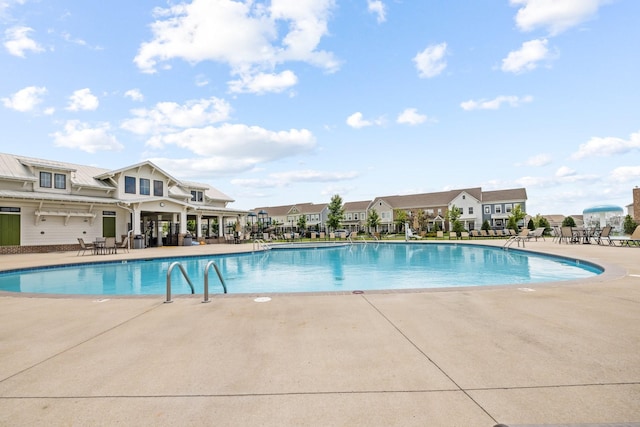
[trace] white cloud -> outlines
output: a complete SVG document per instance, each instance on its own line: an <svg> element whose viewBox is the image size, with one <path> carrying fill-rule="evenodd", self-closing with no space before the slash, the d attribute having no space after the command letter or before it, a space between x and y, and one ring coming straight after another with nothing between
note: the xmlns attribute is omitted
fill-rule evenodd
<svg viewBox="0 0 640 427"><path fill-rule="evenodd" d="M548 41L545 39L536 39L530 41L524 42L519 50L510 52L502 61L501 69L505 72L519 73L535 69L540 61L547 60L551 58L547 45Z"/></svg>
<svg viewBox="0 0 640 427"><path fill-rule="evenodd" d="M70 97L70 101L67 110L72 111L80 111L95 110L99 107L99 102L97 97L91 93L90 89L84 88L85 89L76 90Z"/></svg>
<svg viewBox="0 0 640 427"><path fill-rule="evenodd" d="M94 153L98 151L121 151L124 147L114 136L110 134L110 127L108 123L103 123L94 127L76 120L71 120L66 122L63 132L56 132L50 135L54 138L54 144L59 147L76 149L90 153Z"/></svg>
<svg viewBox="0 0 640 427"><path fill-rule="evenodd" d="M531 31L538 28L545 28L549 31L551 35L555 35L579 24L593 17L597 12L599 7L611 1L609 0L509 0L512 5L522 6L518 11L515 19L518 27L523 31Z"/></svg>
<svg viewBox="0 0 640 427"><path fill-rule="evenodd" d="M151 24L153 40L141 44L134 62L145 73L155 73L159 63L179 59L195 64L204 61L214 61L228 64L232 75L242 76L240 81L255 81L249 76L265 74L278 75L275 67L288 61L303 61L332 72L338 69L339 63L331 52L317 50L321 40L328 32L327 23L336 0L309 0L305 1L277 0L267 5L261 2L243 2L228 0L194 0L191 4L180 3L165 9L156 9L156 21ZM252 86L241 85L246 91ZM258 89L265 89L265 85L258 85ZM278 83L282 84L282 74Z"/></svg>
<svg viewBox="0 0 640 427"><path fill-rule="evenodd" d="M418 113L416 108L408 108L399 114L397 119L397 123L402 124L416 125L423 123L427 120L427 116Z"/></svg>
<svg viewBox="0 0 640 427"><path fill-rule="evenodd" d="M218 127L209 126L202 128L192 128L179 132L154 137L147 145L158 148L167 145L173 145L188 150L194 154L194 159L159 159L158 164L164 166L171 165L171 169L181 170L192 176L197 176L247 171L253 169L259 164L310 152L315 148L316 143L315 138L311 132L305 129L293 129L286 131L272 131L256 126L248 126L240 124L224 124Z"/></svg>
<svg viewBox="0 0 640 427"><path fill-rule="evenodd" d="M8 98L2 98L2 101L5 107L21 112L27 112L34 111L37 106L42 102L42 95L47 94L47 89L44 87L29 86L20 90Z"/></svg>
<svg viewBox="0 0 640 427"><path fill-rule="evenodd" d="M415 63L421 78L430 78L439 75L446 67L446 62L444 58L446 54L447 47L447 43L442 43L429 46L417 54L413 59Z"/></svg>
<svg viewBox="0 0 640 427"><path fill-rule="evenodd" d="M610 175L610 179L614 181L619 183L634 182L638 182L640 179L640 166L623 166L615 168Z"/></svg>
<svg viewBox="0 0 640 427"><path fill-rule="evenodd" d="M460 103L461 108L467 111L476 110L498 110L503 104L507 104L513 107L517 107L522 104L532 102L533 97L529 96L520 97L516 96L499 96L491 100L471 100Z"/></svg>
<svg viewBox="0 0 640 427"><path fill-rule="evenodd" d="M527 159L525 163L526 165L531 166L538 167L545 166L551 163L552 159L550 155L546 154L538 154Z"/></svg>
<svg viewBox="0 0 640 427"><path fill-rule="evenodd" d="M380 0L367 0L368 10L370 13L374 13L377 17L377 23L381 23L386 21L386 11L385 4Z"/></svg>
<svg viewBox="0 0 640 427"><path fill-rule="evenodd" d="M614 155L619 155L627 153L631 151L640 149L640 131L630 135L630 139L626 140L615 137L593 137L586 143L579 146L578 151L574 152L571 156L572 159L580 159L590 157L606 157Z"/></svg>
<svg viewBox="0 0 640 427"><path fill-rule="evenodd" d="M31 51L32 52L41 52L45 50L35 41L28 36L33 30L32 28L23 26L17 26L5 30L5 38L4 45L8 52L12 55L24 58L25 56L25 52Z"/></svg>
<svg viewBox="0 0 640 427"><path fill-rule="evenodd" d="M567 177L574 176L576 175L576 171L566 166L562 166L556 170L555 176L559 178L563 178Z"/></svg>
<svg viewBox="0 0 640 427"><path fill-rule="evenodd" d="M179 129L209 125L213 123L217 123L228 119L232 107L225 101L215 97L207 99L191 100L182 105L172 102L160 102L152 109L135 109L131 111L134 118L125 120L122 124L122 128L134 133L142 135L150 135L168 132L173 132Z"/></svg>
<svg viewBox="0 0 640 427"><path fill-rule="evenodd" d="M137 89L131 89L125 92L124 96L134 101L143 101L144 97L140 90L136 88Z"/></svg>
<svg viewBox="0 0 640 427"><path fill-rule="evenodd" d="M346 123L350 126L357 129L365 127L370 126L374 123L370 122L372 121L364 120L361 112L356 112L347 118Z"/></svg>
<svg viewBox="0 0 640 427"><path fill-rule="evenodd" d="M262 73L243 75L241 79L228 82L230 91L234 93L250 93L263 94L268 92L275 93L281 92L297 84L298 80L296 75L289 69L277 74L273 73Z"/></svg>

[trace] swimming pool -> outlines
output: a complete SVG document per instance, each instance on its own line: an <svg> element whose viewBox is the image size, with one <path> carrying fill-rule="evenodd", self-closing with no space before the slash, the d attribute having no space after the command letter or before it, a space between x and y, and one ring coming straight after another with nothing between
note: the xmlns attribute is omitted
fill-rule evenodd
<svg viewBox="0 0 640 427"><path fill-rule="evenodd" d="M205 268L209 261L216 261L230 294L294 292L355 291L454 287L536 283L587 278L600 274L604 270L592 264L556 257L480 245L444 244L380 243L273 250L241 254L134 260L8 271L0 273L0 291L59 294L116 295L161 295L166 292L167 272L170 265L177 261L184 267L195 288L195 292L202 294ZM171 274L173 295L192 293L187 282L176 267ZM222 293L222 287L212 268L209 274L209 293Z"/></svg>

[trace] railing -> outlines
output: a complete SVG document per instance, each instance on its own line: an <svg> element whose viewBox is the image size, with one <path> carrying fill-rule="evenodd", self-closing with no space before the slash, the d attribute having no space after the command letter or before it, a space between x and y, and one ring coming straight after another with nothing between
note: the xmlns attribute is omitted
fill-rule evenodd
<svg viewBox="0 0 640 427"><path fill-rule="evenodd" d="M272 248L262 239L254 239L253 242L252 250L255 251L257 247L258 250L269 250Z"/></svg>
<svg viewBox="0 0 640 427"><path fill-rule="evenodd" d="M213 266L223 287L225 295L227 292L227 288L225 282L217 265L214 261L209 261L205 267L204 278L204 298L202 302L206 303L210 302L209 297L209 283L208 279L210 267Z"/></svg>
<svg viewBox="0 0 640 427"><path fill-rule="evenodd" d="M172 303L171 296L171 273L174 267L177 266L179 267L183 275L187 281L191 289L191 293L194 294L195 292L194 287L184 268L180 262L177 261L172 263L169 267L167 271L167 276L166 299L165 303Z"/></svg>
<svg viewBox="0 0 640 427"><path fill-rule="evenodd" d="M348 239L352 245L353 244L355 243L351 236L353 234L350 234L348 238ZM364 236L360 236L360 237L365 244L367 244L367 242ZM357 235L356 238L357 240Z"/></svg>

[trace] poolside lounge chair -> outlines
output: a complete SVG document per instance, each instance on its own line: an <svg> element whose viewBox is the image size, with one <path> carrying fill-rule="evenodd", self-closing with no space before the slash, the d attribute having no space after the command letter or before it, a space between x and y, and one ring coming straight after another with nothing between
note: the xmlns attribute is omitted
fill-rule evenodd
<svg viewBox="0 0 640 427"><path fill-rule="evenodd" d="M436 238L441 239L445 238L444 237L444 235L443 231L437 231L436 234Z"/></svg>
<svg viewBox="0 0 640 427"><path fill-rule="evenodd" d="M487 231L487 233L490 238L494 238L497 237L495 230L491 229Z"/></svg>
<svg viewBox="0 0 640 427"><path fill-rule="evenodd" d="M77 256L79 256L81 251L83 256L87 250L93 253L95 252L95 247L93 243L85 243L83 239L84 238L78 238L78 241L80 245L80 248L77 254Z"/></svg>
<svg viewBox="0 0 640 427"><path fill-rule="evenodd" d="M465 239L470 240L470 236L469 232L465 231L463 231L462 233L461 231L460 239Z"/></svg>
<svg viewBox="0 0 640 427"><path fill-rule="evenodd" d="M452 239L456 240L458 239L457 232L453 231L450 231L449 234L449 240L453 240Z"/></svg>
<svg viewBox="0 0 640 427"><path fill-rule="evenodd" d="M406 237L409 239L413 239L417 240L422 239L422 237L418 235L414 234L411 228L407 228L406 231Z"/></svg>
<svg viewBox="0 0 640 427"><path fill-rule="evenodd" d="M531 231L527 228L523 228L518 234L514 236L510 236L508 240L506 241L504 245L505 247L510 245L514 242L516 242L520 247L520 242L522 242L524 248L525 241L527 241L529 237L529 231Z"/></svg>
<svg viewBox="0 0 640 427"><path fill-rule="evenodd" d="M573 231L571 227L567 227L565 226L560 228L560 236L558 242L561 244L564 240L567 244L571 243L575 243L575 240Z"/></svg>
<svg viewBox="0 0 640 427"><path fill-rule="evenodd" d="M528 236L528 240L536 239L534 240L536 241L539 239L537 238L542 238L544 242L545 239L543 235L545 228L543 227L539 227L534 230Z"/></svg>
<svg viewBox="0 0 640 427"><path fill-rule="evenodd" d="M638 225L632 234L628 238L626 237L615 238L610 238L611 244L614 244L614 242L618 242L620 246L626 246L630 247L631 245L635 245L640 246L640 225Z"/></svg>

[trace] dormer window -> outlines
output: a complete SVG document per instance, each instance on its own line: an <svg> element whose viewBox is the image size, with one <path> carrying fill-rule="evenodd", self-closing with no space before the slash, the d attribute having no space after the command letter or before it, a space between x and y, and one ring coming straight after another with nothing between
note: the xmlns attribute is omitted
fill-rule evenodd
<svg viewBox="0 0 640 427"><path fill-rule="evenodd" d="M51 188L52 186L52 173L48 172L40 172L40 187L45 188Z"/></svg>
<svg viewBox="0 0 640 427"><path fill-rule="evenodd" d="M54 174L50 172L40 172L40 179L39 183L41 188L47 188L66 189L66 175L57 173Z"/></svg>
<svg viewBox="0 0 640 427"><path fill-rule="evenodd" d="M203 193L202 191L198 191L192 190L191 193L192 197L192 201L201 202L203 202Z"/></svg>
<svg viewBox="0 0 640 427"><path fill-rule="evenodd" d="M125 193L130 194L136 194L136 178L132 176L125 176Z"/></svg>

